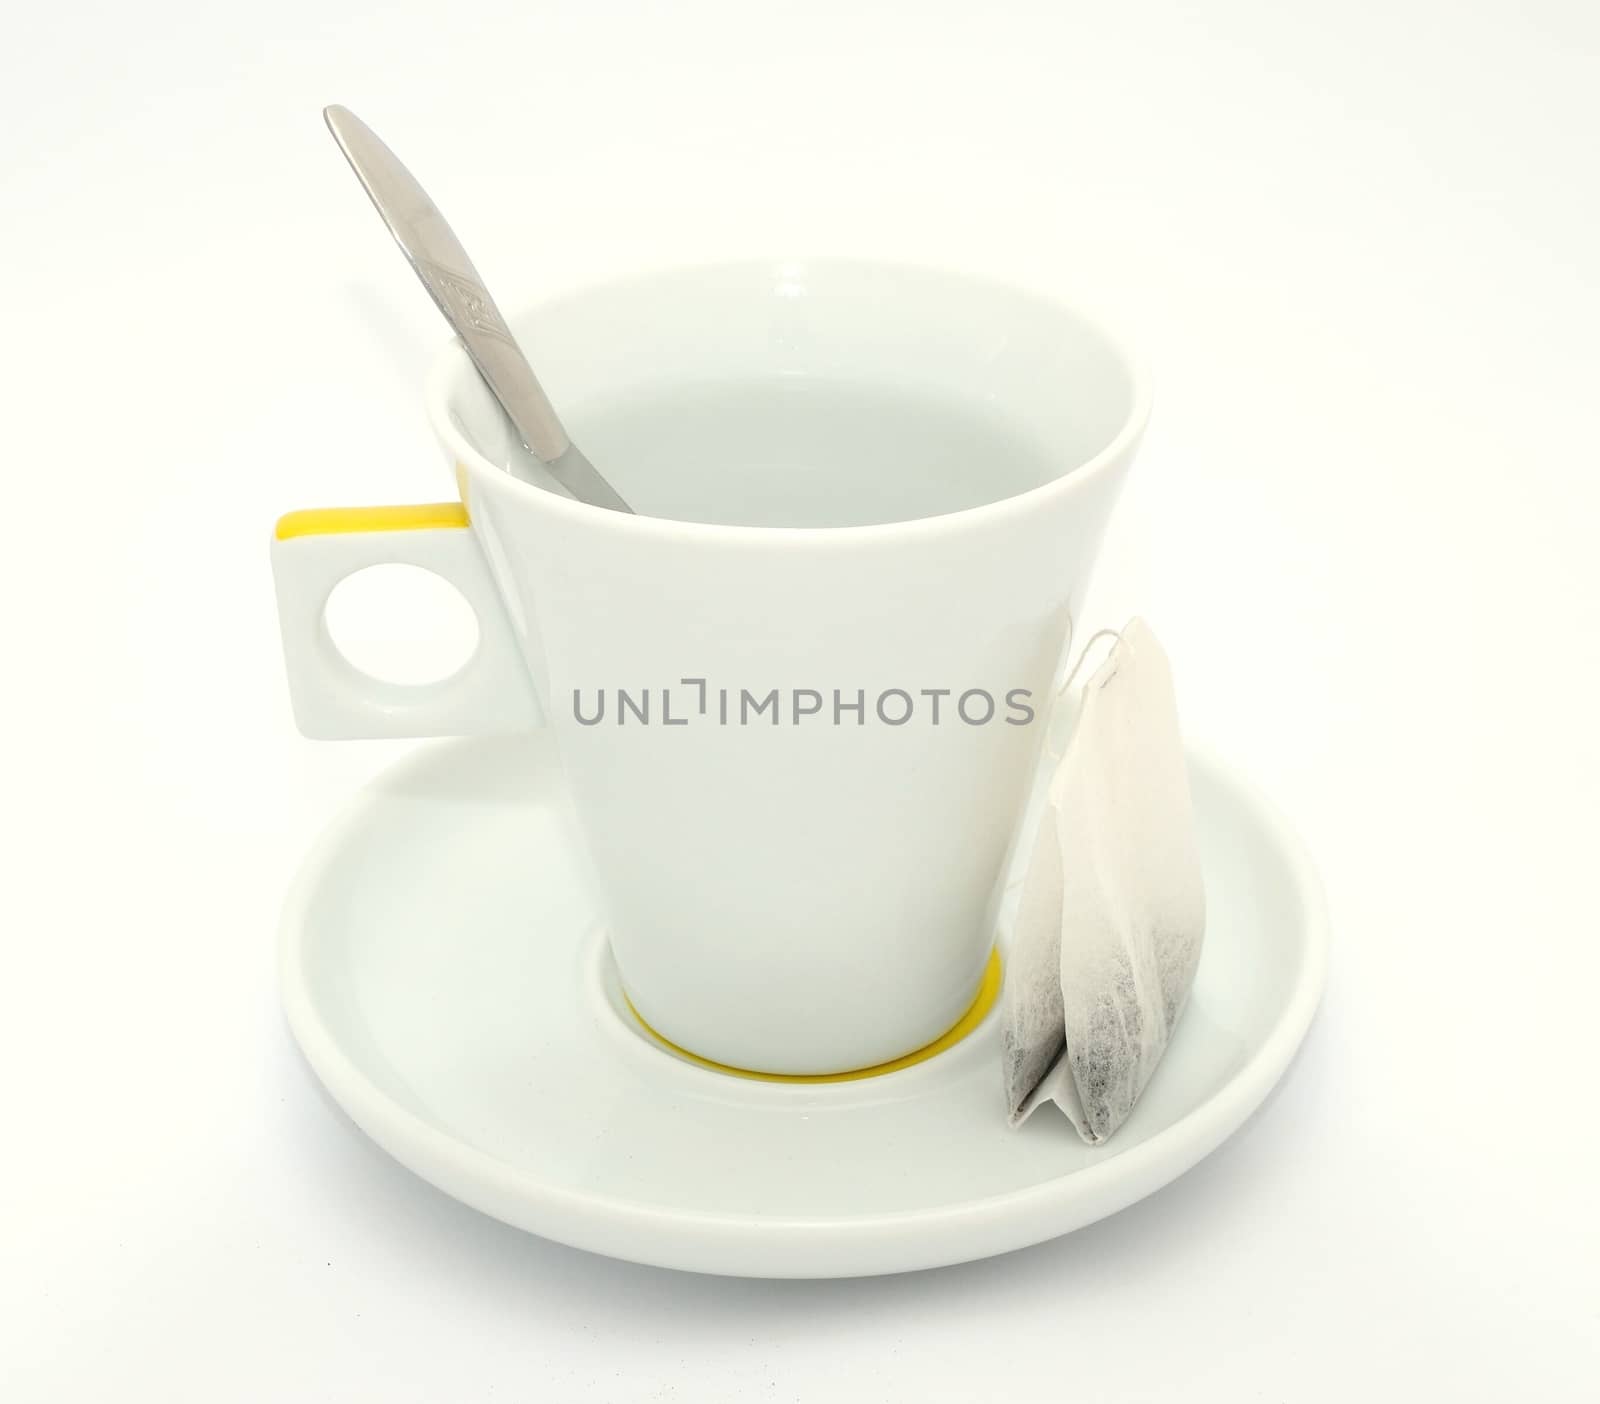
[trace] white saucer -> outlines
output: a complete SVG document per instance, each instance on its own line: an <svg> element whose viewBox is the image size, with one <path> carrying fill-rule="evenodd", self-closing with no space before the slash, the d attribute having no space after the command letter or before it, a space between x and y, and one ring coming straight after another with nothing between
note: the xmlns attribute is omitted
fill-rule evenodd
<svg viewBox="0 0 1600 1404"><path fill-rule="evenodd" d="M822 1085L751 1081L692 1064L655 1043L629 1013L575 862L567 807L547 737L533 736L434 745L373 783L318 843L290 895L282 926L282 994L294 1034L320 1079L361 1128L402 1163L450 1195L512 1225L585 1249L654 1265L755 1277L851 1276L916 1269L997 1254L1068 1232L1135 1202L1194 1165L1245 1121L1281 1075L1306 1031L1322 989L1327 926L1318 883L1296 840L1264 802L1212 758L1191 758L1208 898L1208 937L1195 991L1165 1060L1133 1115L1104 1148L1088 1149L1053 1111L1012 1132L1005 1124L994 1014L955 1047L897 1073Z"/></svg>

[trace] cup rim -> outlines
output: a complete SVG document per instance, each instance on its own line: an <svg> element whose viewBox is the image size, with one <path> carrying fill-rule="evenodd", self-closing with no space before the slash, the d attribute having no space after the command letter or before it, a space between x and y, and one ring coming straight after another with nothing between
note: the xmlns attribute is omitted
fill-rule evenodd
<svg viewBox="0 0 1600 1404"><path fill-rule="evenodd" d="M491 488L576 526L585 524L648 537L731 543L879 544L899 537L924 539L1002 524L1060 497L1079 492L1124 461L1145 430L1151 410L1151 381L1145 361L1107 321L1068 298L956 267L908 261L828 256L811 257L771 256L643 266L620 275L586 281L548 293L526 306L530 315L551 302L606 287L706 272L754 271L794 265L910 273L954 280L994 293L1027 300L1087 327L1120 363L1130 386L1130 407L1116 433L1094 455L1044 483L993 501L947 513L857 525L804 526L710 523L620 512L584 503L517 478L479 452L457 426L449 410L451 389L471 362L459 338L452 338L435 357L424 385L425 408L434 433L459 467Z"/></svg>

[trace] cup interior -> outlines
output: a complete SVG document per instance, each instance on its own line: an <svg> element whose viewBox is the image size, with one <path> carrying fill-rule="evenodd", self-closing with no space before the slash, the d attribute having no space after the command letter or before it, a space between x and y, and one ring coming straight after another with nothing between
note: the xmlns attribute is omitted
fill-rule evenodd
<svg viewBox="0 0 1600 1404"><path fill-rule="evenodd" d="M1131 359L1095 321L1063 304L998 283L936 270L841 259L713 265L670 270L572 291L510 321L575 441L640 514L677 520L760 527L850 527L942 516L1016 496L1084 468L1137 426L1146 400L1142 377ZM447 439L496 467L536 467L458 344L449 347L434 377L432 408Z"/></svg>

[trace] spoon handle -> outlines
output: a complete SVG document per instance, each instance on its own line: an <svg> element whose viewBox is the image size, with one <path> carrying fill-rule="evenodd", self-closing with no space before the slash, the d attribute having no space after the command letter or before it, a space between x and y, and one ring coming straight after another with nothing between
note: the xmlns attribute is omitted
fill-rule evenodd
<svg viewBox="0 0 1600 1404"><path fill-rule="evenodd" d="M626 512L631 509L572 443L554 409L458 238L420 184L381 139L348 109L335 105L323 110L327 125L381 217L530 451L581 501Z"/></svg>

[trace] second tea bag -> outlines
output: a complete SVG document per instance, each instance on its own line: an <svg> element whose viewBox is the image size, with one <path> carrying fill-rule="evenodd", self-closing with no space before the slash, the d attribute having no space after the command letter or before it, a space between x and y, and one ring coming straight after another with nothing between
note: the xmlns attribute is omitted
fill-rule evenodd
<svg viewBox="0 0 1600 1404"><path fill-rule="evenodd" d="M1192 805L1169 665L1151 630L1137 617L1123 629L1108 656L1085 684L1070 737L1055 769L1022 884L1009 958L1002 1016L1005 1090L1011 1122L1020 1125L1042 1101L1054 1100L1088 1144L1102 1143L1126 1119L1162 1058L1192 986L1204 938L1205 902Z"/></svg>

